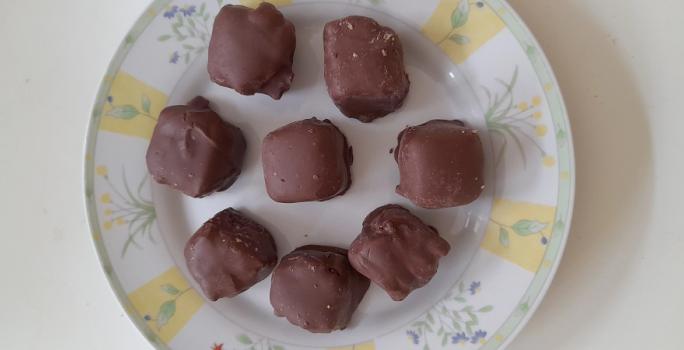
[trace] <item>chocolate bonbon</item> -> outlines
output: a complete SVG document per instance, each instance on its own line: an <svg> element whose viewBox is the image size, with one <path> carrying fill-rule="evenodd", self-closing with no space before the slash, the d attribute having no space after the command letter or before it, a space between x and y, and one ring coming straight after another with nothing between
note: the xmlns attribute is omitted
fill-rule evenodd
<svg viewBox="0 0 684 350"><path fill-rule="evenodd" d="M360 16L350 16L326 23L324 30L324 74L329 95L342 113L349 117L355 118L363 122L370 122L397 110L402 104L409 90L410 83L404 66L402 45L397 34L390 28L382 26L371 18Z"/></svg>
<svg viewBox="0 0 684 350"><path fill-rule="evenodd" d="M280 99L283 93L289 89L294 76L292 69L294 51L296 46L295 27L271 3L263 2L255 9L239 5L225 5L215 19L208 51L208 70L211 80L220 85L234 89L240 94L249 95L260 93L268 95L274 99Z"/></svg>
<svg viewBox="0 0 684 350"><path fill-rule="evenodd" d="M450 246L439 234L434 228L426 224L406 209L398 205L386 205L376 209L369 214L363 222L362 231L352 243L348 253L350 262L355 269L385 290L393 300L399 301L405 299L413 290L423 287L430 281L437 271L440 258L448 254Z"/></svg>
<svg viewBox="0 0 684 350"><path fill-rule="evenodd" d="M310 201L324 201L343 194L349 187L351 183L351 175L350 168L352 161L352 150L347 143L346 137L337 127L328 120L320 120L316 118L311 118L288 124L271 132L264 138L262 146L262 157L264 178L268 194L274 201L288 203Z"/></svg>
<svg viewBox="0 0 684 350"><path fill-rule="evenodd" d="M327 333L332 331L346 328L354 312L363 298L370 284L368 280L353 269L349 263L346 250L335 247L310 245L301 247L283 257L273 273L270 294L271 303L277 316L284 317L293 324L315 333Z"/></svg>
<svg viewBox="0 0 684 350"><path fill-rule="evenodd" d="M190 273L200 286L207 298L213 301L225 297L233 297L241 293L268 276L277 263L277 252L275 242L269 231L256 222L245 216L236 210L230 208L220 212L202 225L186 244L184 253Z"/></svg>
<svg viewBox="0 0 684 350"><path fill-rule="evenodd" d="M211 109L207 100L202 97L197 97L185 105L170 106L162 110L150 141L146 155L146 160L148 171L156 182L167 185L192 197L203 197L217 191L222 191L230 187L236 180L240 174L246 147L245 139L240 129L229 123L223 121L219 115Z"/></svg>
<svg viewBox="0 0 684 350"><path fill-rule="evenodd" d="M443 208L464 205L472 202L478 198L484 189L484 153L478 130L467 127L463 122L456 120L432 120L420 125L408 127L402 131L398 137L398 144L395 149L394 156L399 168L400 182L396 189L397 193L407 198L416 205L425 208Z"/></svg>

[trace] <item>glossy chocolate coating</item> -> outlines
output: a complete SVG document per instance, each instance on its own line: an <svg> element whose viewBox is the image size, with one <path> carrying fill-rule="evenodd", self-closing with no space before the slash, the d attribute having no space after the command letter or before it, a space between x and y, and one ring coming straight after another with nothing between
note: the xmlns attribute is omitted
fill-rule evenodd
<svg viewBox="0 0 684 350"><path fill-rule="evenodd" d="M324 246L308 245L297 249L283 257L273 273L270 294L270 300L276 315L282 317L286 317L289 322L314 333L325 333L345 328L369 287L370 282L351 267L347 258L347 250L339 248Z"/></svg>
<svg viewBox="0 0 684 350"><path fill-rule="evenodd" d="M351 183L352 150L347 143L346 138L338 128L328 120L320 120L316 118L312 118L291 123L271 132L264 138L262 148L262 159L265 182L268 194L274 201L288 203L310 201L324 201L343 194L349 187Z"/></svg>
<svg viewBox="0 0 684 350"><path fill-rule="evenodd" d="M222 191L230 187L240 174L246 147L245 140L240 129L222 120L220 116L209 107L209 101L201 97L197 97L186 105L170 106L162 110L148 147L146 158L148 170L156 182L167 185L192 197L202 197L217 191Z"/></svg>
<svg viewBox="0 0 684 350"><path fill-rule="evenodd" d="M342 113L349 117L355 118L363 122L369 122L386 115L400 108L408 92L410 83L404 67L402 46L398 36L392 29L380 25L373 19L361 16L351 16L326 23L324 30L324 73L329 95Z"/></svg>
<svg viewBox="0 0 684 350"><path fill-rule="evenodd" d="M234 297L268 276L277 263L277 252L274 239L264 227L231 208L220 212L202 225L186 244L184 253L190 273L200 286L207 298L213 301L225 297Z"/></svg>
<svg viewBox="0 0 684 350"><path fill-rule="evenodd" d="M413 290L425 286L432 278L436 274L440 258L448 254L450 247L449 243L440 237L439 233L432 227L427 225L406 209L398 205L386 205L376 209L367 216L363 223L362 231L352 243L348 253L350 263L356 270L384 289L394 301L404 300Z"/></svg>
<svg viewBox="0 0 684 350"><path fill-rule="evenodd" d="M407 127L400 133L394 155L400 171L400 183L396 188L397 193L407 198L416 205L425 208L443 208L464 205L475 201L484 189L484 153L478 131L467 127L463 122L456 120L432 120L418 126Z"/></svg>
<svg viewBox="0 0 684 350"><path fill-rule="evenodd" d="M292 69L293 58L296 42L294 26L271 3L263 2L255 9L237 5L225 5L215 18L213 30L208 52L208 70L211 80L220 85L231 88L244 95L252 95L256 93L263 93L277 100L289 89L294 76Z"/></svg>

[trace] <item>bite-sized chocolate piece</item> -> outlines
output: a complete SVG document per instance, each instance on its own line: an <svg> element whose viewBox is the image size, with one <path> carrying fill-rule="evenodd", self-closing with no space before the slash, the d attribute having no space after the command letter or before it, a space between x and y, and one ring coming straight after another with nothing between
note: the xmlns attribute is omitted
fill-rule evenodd
<svg viewBox="0 0 684 350"><path fill-rule="evenodd" d="M267 192L274 201L288 203L310 201L324 201L343 194L350 187L351 181L352 148L348 146L346 138L338 128L328 120L320 120L316 118L310 118L288 124L268 134L263 141L262 150L262 157L264 176Z"/></svg>
<svg viewBox="0 0 684 350"><path fill-rule="evenodd" d="M385 205L374 210L366 218L363 223L362 231L352 243L348 253L350 263L356 270L384 289L394 301L404 300L413 290L425 286L437 272L439 259L448 254L450 247L449 243L440 237L436 229L427 225L406 209L398 205Z"/></svg>
<svg viewBox="0 0 684 350"><path fill-rule="evenodd" d="M396 188L397 193L407 198L416 205L425 208L443 208L464 205L476 200L484 189L484 153L481 141L477 130L469 128L462 122L457 120L432 120L418 126L407 127L398 135L398 144L394 153L400 172L400 183Z"/></svg>
<svg viewBox="0 0 684 350"><path fill-rule="evenodd" d="M190 273L200 286L207 298L213 301L225 297L233 297L241 293L268 276L277 263L277 252L275 242L270 233L262 226L233 209L229 208L220 212L202 225L186 244L184 254Z"/></svg>
<svg viewBox="0 0 684 350"><path fill-rule="evenodd" d="M220 85L231 88L244 95L252 95L256 93L263 93L277 100L289 89L294 76L292 69L293 59L296 42L294 26L271 3L263 2L255 9L237 5L225 5L215 19L208 51L208 70L211 80Z"/></svg>
<svg viewBox="0 0 684 350"><path fill-rule="evenodd" d="M347 250L339 248L326 246L308 245L299 248L283 257L273 273L270 294L270 300L276 316L285 317L291 323L314 333L328 333L332 331L346 328L354 312L363 298L371 282L352 268L347 258Z"/></svg>
<svg viewBox="0 0 684 350"><path fill-rule="evenodd" d="M233 184L240 174L246 147L245 139L240 129L222 120L220 116L209 107L209 101L198 96L187 104L167 107L161 112L147 150L146 159L148 170L156 182L167 185L192 197L203 197L217 191L223 191Z"/></svg>
<svg viewBox="0 0 684 350"><path fill-rule="evenodd" d="M355 118L363 122L369 122L386 115L400 108L408 92L410 83L404 67L402 46L398 36L392 29L382 26L371 18L360 16L351 16L326 23L324 30L324 73L329 95L342 113L349 117Z"/></svg>

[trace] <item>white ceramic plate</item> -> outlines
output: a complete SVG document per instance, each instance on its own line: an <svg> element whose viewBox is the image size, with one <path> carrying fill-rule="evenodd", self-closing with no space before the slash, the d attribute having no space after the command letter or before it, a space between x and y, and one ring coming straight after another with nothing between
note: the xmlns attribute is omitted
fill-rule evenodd
<svg viewBox="0 0 684 350"><path fill-rule="evenodd" d="M94 240L107 276L132 320L158 349L287 349L437 349L455 347L493 349L503 347L524 324L545 291L558 264L567 235L574 190L574 170L570 130L558 86L540 48L514 12L502 1L435 0L425 1L273 1L297 29L294 86L277 102L264 95L246 97L211 83L206 72L206 51L213 19L223 1L175 1L155 1L135 25L117 53L99 91L89 129L85 163L86 201ZM188 274L182 253L185 242L203 222L225 207L236 207L270 229L282 255L303 244L327 244L346 247L360 231L362 219L374 208L389 203L401 203L439 230L452 246L450 254L441 260L439 272L429 285L411 294L404 302L394 302L378 287L372 285L347 329L329 334L310 334L274 316L268 300L269 278L235 298L212 302L205 300ZM144 156L158 114L165 105L182 104L198 94L207 97L221 116L243 129L249 148L241 177L229 190L201 199L192 199L148 180ZM322 27L328 21L352 14L367 15L396 30L402 41L412 88L402 110L367 125L341 115L327 95L322 72ZM475 202L465 207L437 210L418 209L393 192L399 176L390 150L402 128L439 117L458 118L481 130L487 157L485 193ZM354 150L353 185L345 195L322 203L283 204L272 202L265 192L259 156L261 139L270 131L289 122L312 116L330 118L346 135ZM245 5L255 7L259 1L241 1Z"/></svg>

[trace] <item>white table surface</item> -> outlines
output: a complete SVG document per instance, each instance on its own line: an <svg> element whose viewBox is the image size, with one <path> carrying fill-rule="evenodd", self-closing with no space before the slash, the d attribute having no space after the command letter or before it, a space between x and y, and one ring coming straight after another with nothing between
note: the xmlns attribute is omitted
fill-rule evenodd
<svg viewBox="0 0 684 350"><path fill-rule="evenodd" d="M684 349L683 325L684 297L684 218L684 185L684 20L684 2L676 0L645 1L641 0L510 0L535 33L553 65L568 105L575 141L577 164L577 189L575 214L564 260L542 306L509 349ZM2 238L0 249L0 349L151 349L124 313L107 284L88 234L82 201L82 151L86 125L97 86L116 47L146 5L146 0L73 0L47 1L1 0L0 5L0 219Z"/></svg>

